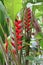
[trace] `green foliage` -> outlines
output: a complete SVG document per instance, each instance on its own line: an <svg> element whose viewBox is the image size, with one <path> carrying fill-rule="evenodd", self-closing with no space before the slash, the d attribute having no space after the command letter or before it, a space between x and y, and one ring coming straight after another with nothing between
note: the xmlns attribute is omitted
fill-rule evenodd
<svg viewBox="0 0 43 65"><path fill-rule="evenodd" d="M39 40L42 39L43 36L42 33L39 32L35 37L35 38Z"/></svg>
<svg viewBox="0 0 43 65"><path fill-rule="evenodd" d="M8 36L9 34L7 23L5 20L5 17L6 13L4 9L4 5L0 2L0 23L2 26L4 31ZM0 26L0 35L2 38L4 42L4 35Z"/></svg>
<svg viewBox="0 0 43 65"><path fill-rule="evenodd" d="M39 41L40 45L42 48L43 50L43 39Z"/></svg>
<svg viewBox="0 0 43 65"><path fill-rule="evenodd" d="M8 13L12 20L14 21L15 18L18 12L21 10L22 6L22 0L18 1L20 0L4 0L4 3Z"/></svg>
<svg viewBox="0 0 43 65"><path fill-rule="evenodd" d="M31 56L27 56L26 59L27 60L33 61L37 63L38 64L40 64L43 60L43 59L38 57L39 56L35 57Z"/></svg>
<svg viewBox="0 0 43 65"><path fill-rule="evenodd" d="M33 61L34 59L34 57L32 56L26 56L26 60L28 60Z"/></svg>
<svg viewBox="0 0 43 65"><path fill-rule="evenodd" d="M43 16L43 1L42 4L37 6L38 5L33 6L32 8L34 15L35 13L36 18L40 18L38 17Z"/></svg>
<svg viewBox="0 0 43 65"><path fill-rule="evenodd" d="M4 0L0 0L1 1L4 5Z"/></svg>
<svg viewBox="0 0 43 65"><path fill-rule="evenodd" d="M0 50L0 64L3 65L5 64L5 59L4 61L2 50Z"/></svg>
<svg viewBox="0 0 43 65"><path fill-rule="evenodd" d="M39 40L39 43L42 48L43 48L43 34L41 33L39 33L35 36L36 40Z"/></svg>

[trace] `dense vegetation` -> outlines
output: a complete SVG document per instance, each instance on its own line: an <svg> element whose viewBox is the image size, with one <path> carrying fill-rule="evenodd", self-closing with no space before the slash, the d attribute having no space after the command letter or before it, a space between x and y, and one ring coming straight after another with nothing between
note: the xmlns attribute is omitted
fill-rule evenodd
<svg viewBox="0 0 43 65"><path fill-rule="evenodd" d="M2 65L6 65L4 64L9 65L36 65L34 64L38 65L42 64L43 65L43 0L19 0L21 1L17 0L18 1L14 0L0 0L0 64Z"/></svg>

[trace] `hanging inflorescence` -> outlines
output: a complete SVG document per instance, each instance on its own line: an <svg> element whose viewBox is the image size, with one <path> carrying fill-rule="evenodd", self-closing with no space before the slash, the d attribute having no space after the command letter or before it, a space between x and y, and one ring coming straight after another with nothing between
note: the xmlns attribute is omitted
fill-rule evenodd
<svg viewBox="0 0 43 65"><path fill-rule="evenodd" d="M16 37L18 48L18 50L21 50L22 48L22 21L20 20L15 20L15 27Z"/></svg>
<svg viewBox="0 0 43 65"><path fill-rule="evenodd" d="M20 20L16 19L14 22L14 28L13 30L11 26L10 28L10 32L11 44L13 46L13 50L16 54L16 50L21 50L23 48L22 45L22 41L23 33L23 29L22 20ZM26 8L24 12L24 21L23 25L24 23L25 33L27 33L27 36L32 35L30 34L31 26L31 9L30 8ZM6 46L8 46L7 43ZM28 33L29 31L29 35ZM16 41L15 42L15 40L16 40Z"/></svg>
<svg viewBox="0 0 43 65"><path fill-rule="evenodd" d="M30 31L31 27L31 10L32 9L28 8L24 11L24 21L26 32Z"/></svg>

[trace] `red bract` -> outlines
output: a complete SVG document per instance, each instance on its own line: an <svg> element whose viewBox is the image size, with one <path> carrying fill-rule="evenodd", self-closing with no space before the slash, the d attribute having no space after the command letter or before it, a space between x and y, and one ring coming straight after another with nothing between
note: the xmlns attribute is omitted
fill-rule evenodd
<svg viewBox="0 0 43 65"><path fill-rule="evenodd" d="M18 51L19 50L23 47L18 45L21 45L22 43L22 33L21 35L22 31L22 21L21 20L17 20L17 22L15 22L15 26L16 30L15 28L16 32L16 38L18 46Z"/></svg>
<svg viewBox="0 0 43 65"><path fill-rule="evenodd" d="M22 44L22 41L18 41L18 44Z"/></svg>
<svg viewBox="0 0 43 65"><path fill-rule="evenodd" d="M28 16L28 19L32 17L30 16Z"/></svg>
<svg viewBox="0 0 43 65"><path fill-rule="evenodd" d="M18 37L19 34L16 33L16 37Z"/></svg>
<svg viewBox="0 0 43 65"><path fill-rule="evenodd" d="M31 11L27 14L30 15L31 15Z"/></svg>
<svg viewBox="0 0 43 65"><path fill-rule="evenodd" d="M30 31L31 28L30 27L31 22L30 24L31 20L31 9L29 8L27 8L24 13L25 17L24 15L25 20L24 18L25 28L26 32Z"/></svg>
<svg viewBox="0 0 43 65"><path fill-rule="evenodd" d="M22 30L18 30L18 34L22 32Z"/></svg>
<svg viewBox="0 0 43 65"><path fill-rule="evenodd" d="M21 50L22 48L22 46L18 46L18 50Z"/></svg>
<svg viewBox="0 0 43 65"><path fill-rule="evenodd" d="M18 29L19 29L23 26L21 26L19 24Z"/></svg>
<svg viewBox="0 0 43 65"><path fill-rule="evenodd" d="M14 39L14 37L10 37L12 38L13 41Z"/></svg>
<svg viewBox="0 0 43 65"><path fill-rule="evenodd" d="M22 34L20 37L20 34L17 38L17 39L21 39L22 38Z"/></svg>
<svg viewBox="0 0 43 65"><path fill-rule="evenodd" d="M30 25L30 23L28 23L27 26L28 28Z"/></svg>
<svg viewBox="0 0 43 65"><path fill-rule="evenodd" d="M30 23L26 25L25 28L26 28L30 27Z"/></svg>
<svg viewBox="0 0 43 65"><path fill-rule="evenodd" d="M16 37L18 37L19 33L17 31L16 33Z"/></svg>
<svg viewBox="0 0 43 65"><path fill-rule="evenodd" d="M29 20L28 18L28 23L31 22L30 18Z"/></svg>
<svg viewBox="0 0 43 65"><path fill-rule="evenodd" d="M18 24L19 24L23 21L20 20L18 20Z"/></svg>
<svg viewBox="0 0 43 65"><path fill-rule="evenodd" d="M11 42L12 46L15 47L15 43L13 42Z"/></svg>
<svg viewBox="0 0 43 65"><path fill-rule="evenodd" d="M22 32L21 28L20 31L17 27L16 30L16 31L18 34Z"/></svg>
<svg viewBox="0 0 43 65"><path fill-rule="evenodd" d="M16 31L17 33L19 29L16 27Z"/></svg>

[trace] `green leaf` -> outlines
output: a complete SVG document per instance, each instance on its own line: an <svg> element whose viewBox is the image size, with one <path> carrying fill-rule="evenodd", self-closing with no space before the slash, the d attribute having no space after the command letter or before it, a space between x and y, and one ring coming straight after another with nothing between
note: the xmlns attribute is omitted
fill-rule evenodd
<svg viewBox="0 0 43 65"><path fill-rule="evenodd" d="M42 39L43 36L42 33L39 32L35 37L35 38L39 40Z"/></svg>
<svg viewBox="0 0 43 65"><path fill-rule="evenodd" d="M6 20L5 19L5 15L7 18L7 13L5 8L1 1L0 2L0 23L3 28L4 32L8 35L9 35L9 32ZM4 42L5 38L1 28L0 26L0 35L2 38Z"/></svg>
<svg viewBox="0 0 43 65"><path fill-rule="evenodd" d="M34 59L34 57L32 56L26 56L26 60L28 60L33 61Z"/></svg>
<svg viewBox="0 0 43 65"><path fill-rule="evenodd" d="M43 48L43 39L39 41L41 47Z"/></svg>
<svg viewBox="0 0 43 65"><path fill-rule="evenodd" d="M20 0L4 0L4 3L7 11L12 20L14 21L15 18L18 12L21 10L22 6L22 0L18 1Z"/></svg>
<svg viewBox="0 0 43 65"><path fill-rule="evenodd" d="M43 26L43 22L42 24L39 25Z"/></svg>

